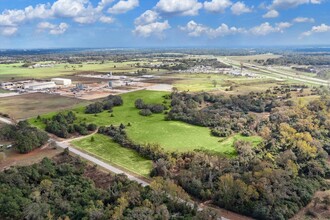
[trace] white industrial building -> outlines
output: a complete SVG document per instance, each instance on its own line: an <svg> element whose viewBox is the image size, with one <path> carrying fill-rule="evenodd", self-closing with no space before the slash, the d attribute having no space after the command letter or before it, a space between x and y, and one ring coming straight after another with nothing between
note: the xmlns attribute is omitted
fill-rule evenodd
<svg viewBox="0 0 330 220"><path fill-rule="evenodd" d="M72 84L72 80L71 79L61 78L52 78L51 81L55 83L57 85L59 85L68 86Z"/></svg>
<svg viewBox="0 0 330 220"><path fill-rule="evenodd" d="M32 90L34 91L48 89L55 88L56 86L57 85L53 82L35 82L31 83L28 83L24 84L23 88L26 90Z"/></svg>

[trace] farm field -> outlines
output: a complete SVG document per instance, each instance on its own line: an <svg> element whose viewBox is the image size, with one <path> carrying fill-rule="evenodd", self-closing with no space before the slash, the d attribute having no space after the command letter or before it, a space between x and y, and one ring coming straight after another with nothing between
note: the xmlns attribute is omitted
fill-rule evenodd
<svg viewBox="0 0 330 220"><path fill-rule="evenodd" d="M246 62L251 61L249 62L254 62L254 60L261 60L274 59L282 57L283 56L279 55L268 53L270 54L262 54L246 56L230 56L229 58L234 60L242 62Z"/></svg>
<svg viewBox="0 0 330 220"><path fill-rule="evenodd" d="M192 91L190 92L206 91L210 92L211 91L224 91L232 86L234 87L234 91L229 91L229 93L234 93L241 94L248 93L252 91L256 92L268 90L271 87L278 86L281 82L272 79L266 78L250 78L238 76L234 76L221 74L175 74L170 77L178 77L178 80L173 82L174 87L176 87L180 91ZM216 86L214 86L214 81L216 82ZM259 86L253 86L257 84Z"/></svg>
<svg viewBox="0 0 330 220"><path fill-rule="evenodd" d="M41 93L33 93L31 94L27 94L15 96L0 98L0 112L8 114L15 119L24 119L37 116L49 112L62 110L66 109L71 108L79 104L89 103L88 102L73 98L70 98L57 95L53 95Z"/></svg>
<svg viewBox="0 0 330 220"><path fill-rule="evenodd" d="M165 121L164 114L155 114L149 117L139 116L139 110L135 108L134 103L136 99L141 98L147 103L162 103L164 99L162 97L167 92L143 91L122 94L124 102L123 106L113 108L113 118L110 113L106 111L96 115L89 115L84 113L84 107L80 107L73 110L78 117L78 121L90 123L92 122L100 126L119 125L122 123L126 125L130 122L131 126L125 127L129 138L135 142L141 144L148 144L146 143L158 144L166 150L169 151L176 151L180 152L191 151L197 149L202 149L216 153L231 155L236 153L232 145L228 144L225 140L222 144L223 139L211 135L208 128L191 125L183 122L175 121ZM41 128L45 127L41 120L31 119L30 123ZM50 117L56 113L52 113L42 116L44 117Z"/></svg>
<svg viewBox="0 0 330 220"><path fill-rule="evenodd" d="M26 68L22 67L23 63L9 64L0 64L0 80L6 81L4 80L19 79L29 79L33 78L38 79L44 79L63 76L74 75L80 72L112 72L116 73L127 72L132 72L143 69L133 66L138 62L116 62L108 61L103 63L97 62L93 63L87 62L80 64L69 64L67 63L55 64L54 67L36 68ZM162 71L154 70L149 70L150 73L157 73ZM143 62L140 63L143 64Z"/></svg>
<svg viewBox="0 0 330 220"><path fill-rule="evenodd" d="M9 93L9 91L5 90L4 90L0 88L0 94L3 93Z"/></svg>
<svg viewBox="0 0 330 220"><path fill-rule="evenodd" d="M89 153L98 157L111 164L119 166L129 171L140 175L148 178L150 172L152 168L152 161L146 159L142 157L136 152L132 150L122 147L116 143L112 141L112 139L106 136L99 134L95 134L93 143L91 140L91 136L83 139L73 141L72 144L76 147L81 149Z"/></svg>

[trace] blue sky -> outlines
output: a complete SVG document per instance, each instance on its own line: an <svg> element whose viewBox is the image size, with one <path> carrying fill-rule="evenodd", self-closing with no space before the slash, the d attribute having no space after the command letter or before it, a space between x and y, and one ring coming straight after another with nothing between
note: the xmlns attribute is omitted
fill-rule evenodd
<svg viewBox="0 0 330 220"><path fill-rule="evenodd" d="M78 47L204 47L280 46L287 45L330 45L330 0L267 0L263 1L211 0L51 0L0 0L0 48L55 48Z"/></svg>

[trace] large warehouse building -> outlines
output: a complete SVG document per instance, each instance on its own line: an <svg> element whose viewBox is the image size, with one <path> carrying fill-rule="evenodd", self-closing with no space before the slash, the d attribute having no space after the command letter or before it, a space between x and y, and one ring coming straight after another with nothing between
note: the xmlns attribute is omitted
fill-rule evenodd
<svg viewBox="0 0 330 220"><path fill-rule="evenodd" d="M72 80L71 79L59 78L52 78L51 81L55 83L57 85L59 85L68 86L72 84Z"/></svg>
<svg viewBox="0 0 330 220"><path fill-rule="evenodd" d="M32 83L27 83L23 85L25 86L23 86L25 90L35 90L33 91L48 89L55 88L56 86L57 85L53 82L34 82Z"/></svg>

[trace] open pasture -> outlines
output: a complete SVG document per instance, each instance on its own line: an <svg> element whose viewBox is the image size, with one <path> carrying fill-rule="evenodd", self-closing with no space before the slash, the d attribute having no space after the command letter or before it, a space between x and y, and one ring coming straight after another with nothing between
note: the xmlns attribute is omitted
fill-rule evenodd
<svg viewBox="0 0 330 220"><path fill-rule="evenodd" d="M169 93L164 92L144 91L146 90L123 94L124 105L119 107L115 107L112 113L105 111L96 115L84 113L84 107L75 108L73 111L77 116L79 121L89 123L94 123L100 126L108 126L112 124L118 126L122 123L126 125L130 122L131 126L126 126L128 137L135 142L141 144L158 144L166 150L171 151L183 152L190 151L197 149L203 149L212 152L230 155L234 155L236 152L232 144L225 142L223 143L224 139L212 136L209 129L205 127L196 126L177 121L165 121L165 114L154 114L151 116L146 117L139 115L139 110L135 108L134 103L136 99L141 98L147 103L163 103L164 99L163 96ZM31 119L30 122L40 128L44 128L44 125L41 120ZM56 113L50 113L42 117L50 117Z"/></svg>
<svg viewBox="0 0 330 220"><path fill-rule="evenodd" d="M177 77L177 81L172 82L174 86L180 91L201 92L199 91L214 92L223 92L230 89L232 87L234 91L228 91L228 93L233 94L244 94L248 93L252 91L257 92L264 91L272 87L279 85L279 81L267 78L253 78L240 76L236 76L220 74L199 74L176 74L170 77Z"/></svg>
<svg viewBox="0 0 330 220"><path fill-rule="evenodd" d="M105 62L85 62L81 64L58 63L51 67L30 68L22 67L23 63L7 64L0 64L0 81L14 80L23 79L32 79L30 78L39 79L48 79L54 77L61 77L65 76L74 75L81 72L102 72L106 73L110 72L117 73L128 73L137 71L143 68L135 65L139 62L119 62L107 61ZM155 69L148 69L148 73L156 73L163 72ZM139 63L142 65L143 61Z"/></svg>

